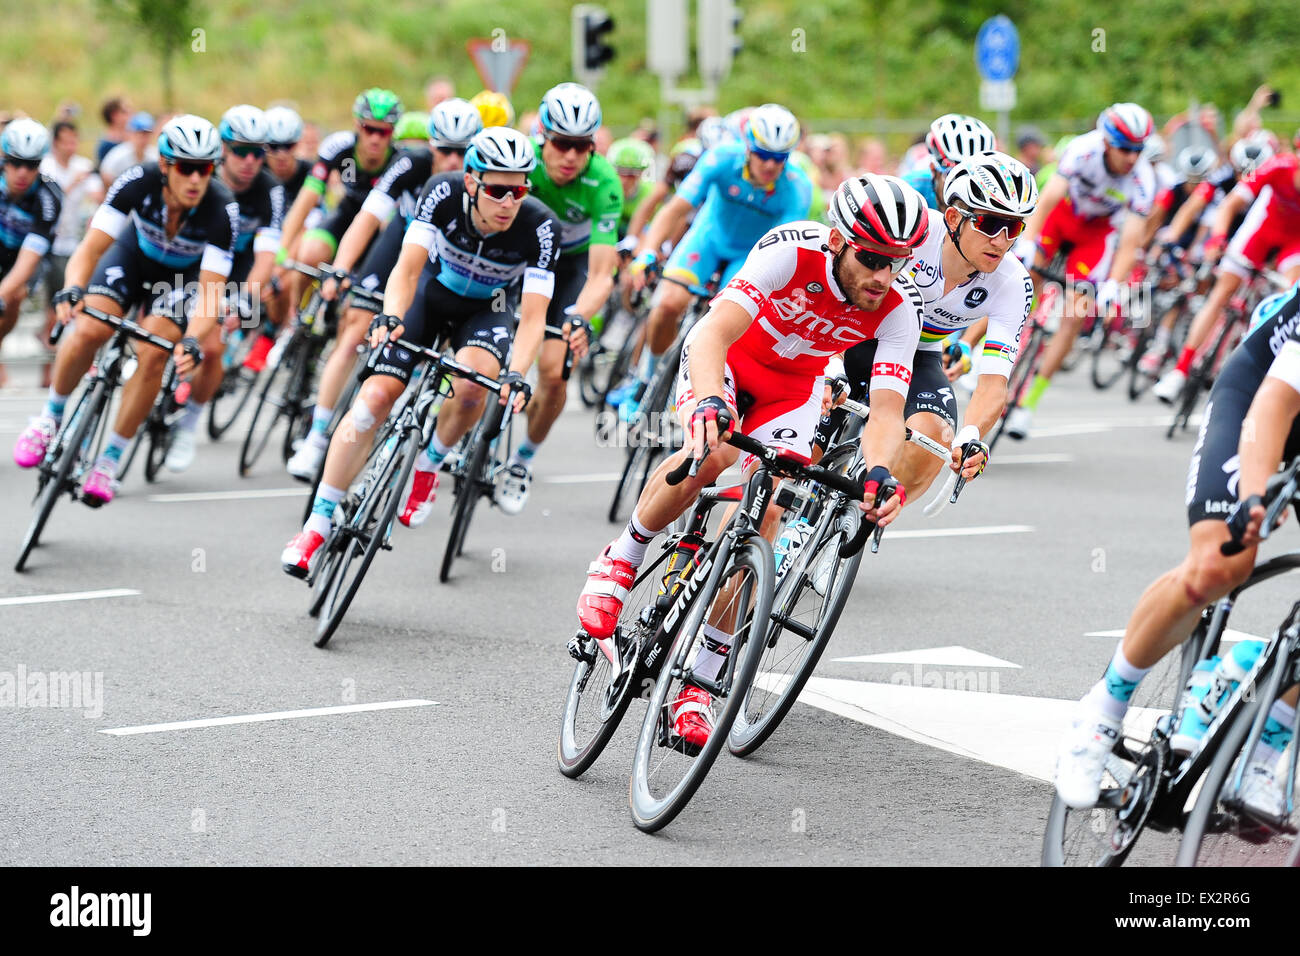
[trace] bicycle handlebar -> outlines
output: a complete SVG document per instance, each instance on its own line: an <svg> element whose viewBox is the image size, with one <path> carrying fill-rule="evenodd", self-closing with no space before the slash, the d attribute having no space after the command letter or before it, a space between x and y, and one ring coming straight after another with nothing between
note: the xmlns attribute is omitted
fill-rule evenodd
<svg viewBox="0 0 1300 956"><path fill-rule="evenodd" d="M438 372L449 372L458 377L472 381L486 389L500 394L509 384L484 375L476 370L438 352L431 348L399 338L394 340L390 339L386 344L392 344L408 350L417 356L422 357L434 365ZM372 350L371 362L373 362L383 346Z"/></svg>
<svg viewBox="0 0 1300 956"><path fill-rule="evenodd" d="M82 312L86 315L112 327L123 331L131 338L145 342L169 353L175 348L176 343L150 332L131 320L124 317L114 316L97 309L83 305ZM62 323L57 323L51 331L50 340L51 344L56 344L66 326Z"/></svg>
<svg viewBox="0 0 1300 956"><path fill-rule="evenodd" d="M724 442L759 458L770 473L786 477L811 479L843 493L851 499L861 501L863 497L862 483L817 466L805 464L784 456L779 452L740 432L733 432ZM696 460L688 456L679 467L669 473L666 480L669 485L676 486L687 478Z"/></svg>
<svg viewBox="0 0 1300 956"><path fill-rule="evenodd" d="M1279 522L1282 512L1300 492L1300 457L1296 457L1288 467L1269 478L1264 494L1260 498L1260 502L1267 508L1259 533L1261 541L1267 539L1273 529ZM1231 538L1220 546L1221 555L1232 557L1243 552L1246 547L1240 543L1248 519L1247 499L1242 505L1242 511L1246 513L1239 524L1234 523L1233 516L1226 522Z"/></svg>

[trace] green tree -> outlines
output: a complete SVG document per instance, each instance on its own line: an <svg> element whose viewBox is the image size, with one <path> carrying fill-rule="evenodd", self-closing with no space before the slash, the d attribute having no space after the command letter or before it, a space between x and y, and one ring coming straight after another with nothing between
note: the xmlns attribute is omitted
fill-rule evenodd
<svg viewBox="0 0 1300 956"><path fill-rule="evenodd" d="M169 110L174 108L174 65L177 53L183 51L193 40L192 31L201 12L201 0L99 0L102 15L122 23L142 33L159 58L160 62L165 107Z"/></svg>

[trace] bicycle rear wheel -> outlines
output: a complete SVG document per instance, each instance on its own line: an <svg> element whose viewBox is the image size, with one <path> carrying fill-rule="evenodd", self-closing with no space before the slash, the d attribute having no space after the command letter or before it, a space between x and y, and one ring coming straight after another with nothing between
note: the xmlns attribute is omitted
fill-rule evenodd
<svg viewBox="0 0 1300 956"><path fill-rule="evenodd" d="M71 490L74 481L70 477L75 464L87 457L87 448L102 417L108 400L108 382L98 378L91 387L84 392L68 422L71 428L67 438L57 434L54 440L55 459L48 467L44 461L38 466L41 476L38 480L38 496L36 513L26 533L14 568L17 573L23 570L32 550L39 542L40 537L58 499L65 490Z"/></svg>
<svg viewBox="0 0 1300 956"><path fill-rule="evenodd" d="M303 337L301 331L297 331L276 365L265 370L263 380L240 453L239 468L241 476L246 476L264 451L276 426L282 417L288 414L287 401L292 368L297 363Z"/></svg>
<svg viewBox="0 0 1300 956"><path fill-rule="evenodd" d="M725 564L713 589L705 588L696 598L658 676L639 735L629 787L629 802L634 824L645 832L655 832L672 821L696 793L724 744L758 670L773 598L773 566L770 546L764 540L751 538L724 555ZM735 620L735 630L723 676L731 669L728 691L706 743L697 752L674 734L671 709L687 685L692 668L677 669L677 661L691 662L692 654L703 647L703 628L695 624L709 617Z"/></svg>
<svg viewBox="0 0 1300 956"><path fill-rule="evenodd" d="M461 552L473 513L479 499L484 494L486 482L486 466L490 450L491 437L499 430L504 407L491 401L471 435L460 465L455 474L453 514L452 522L439 573L440 582L447 583L454 560Z"/></svg>
<svg viewBox="0 0 1300 956"><path fill-rule="evenodd" d="M325 345L319 337L313 335L306 339L300 360L295 364L294 373L286 390L286 415L288 422L281 444L281 456L283 463L287 463L300 443L306 438L311 426L313 404L311 400L318 363Z"/></svg>
<svg viewBox="0 0 1300 956"><path fill-rule="evenodd" d="M593 638L580 631L570 643L570 652L577 660L565 701L557 747L557 759L560 772L571 779L580 776L597 760L617 729L631 702L640 692L639 669L634 662L627 665L615 676L610 659ZM651 635L654 627L640 620L642 612L655 601L663 572L660 567L675 548L668 540L664 540L659 555L641 572L631 589L610 642L617 646L622 657L631 656Z"/></svg>
<svg viewBox="0 0 1300 956"><path fill-rule="evenodd" d="M1017 407L1026 392L1041 359L1041 353L1044 347L1045 334L1040 327L1035 326L1023 351L1014 365L1008 382L1007 403L1001 415L989 435L988 444L991 452L1003 432L1008 417L1013 409Z"/></svg>
<svg viewBox="0 0 1300 956"><path fill-rule="evenodd" d="M255 390L257 375L242 366L242 356L236 355L235 362L224 372L222 381L217 392L209 404L207 426L209 437L214 441L222 438L248 403Z"/></svg>
<svg viewBox="0 0 1300 956"><path fill-rule="evenodd" d="M152 415L142 426L142 430L147 430L148 446L145 459L145 475L147 482L151 483L155 482L170 449L172 441L172 432L163 421L155 420Z"/></svg>
<svg viewBox="0 0 1300 956"><path fill-rule="evenodd" d="M1091 379L1094 387L1100 390L1107 390L1122 376L1138 349L1136 342L1138 335L1132 327L1130 318L1126 316L1110 320L1098 319L1091 339Z"/></svg>
<svg viewBox="0 0 1300 956"><path fill-rule="evenodd" d="M849 502L830 518L828 532L806 557L800 553L777 587L766 641L762 648L758 676L745 695L744 704L738 711L728 739L729 750L736 756L750 756L770 737L793 706L813 672L831 638L857 574L862 558L863 548L848 558L839 557L840 546L854 538L861 520L855 502Z"/></svg>
<svg viewBox="0 0 1300 956"><path fill-rule="evenodd" d="M369 485L364 501L346 530L347 539L327 594L322 604L316 646L324 647L336 631L358 591L369 567L380 549L386 548L402 498L402 492L410 476L418 450L419 430L412 427L397 437L397 444L388 456L376 481Z"/></svg>
<svg viewBox="0 0 1300 956"><path fill-rule="evenodd" d="M332 440L337 428L353 405L362 383L359 374L365 365L364 356L358 363L336 403L325 434ZM308 519L317 493L322 480L327 455L322 455L321 460L310 483L311 489L306 501L302 517L304 524Z"/></svg>

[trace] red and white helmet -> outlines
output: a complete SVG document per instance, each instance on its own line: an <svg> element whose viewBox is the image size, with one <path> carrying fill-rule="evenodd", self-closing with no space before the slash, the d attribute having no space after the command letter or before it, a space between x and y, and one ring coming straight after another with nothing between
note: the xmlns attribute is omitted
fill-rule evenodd
<svg viewBox="0 0 1300 956"><path fill-rule="evenodd" d="M929 224L926 201L915 189L897 177L875 174L847 178L836 191L829 204L828 217L831 224L846 240L855 245L866 241L891 251L900 256L909 254L923 244L928 236Z"/></svg>
<svg viewBox="0 0 1300 956"><path fill-rule="evenodd" d="M978 118L962 114L949 113L934 120L924 140L935 168L945 174L959 163L973 157L996 149L996 139L992 130Z"/></svg>
<svg viewBox="0 0 1300 956"><path fill-rule="evenodd" d="M1127 102L1113 104L1099 115L1096 127L1110 146L1130 151L1137 151L1142 149L1146 141L1154 132L1154 125L1150 113L1136 103Z"/></svg>

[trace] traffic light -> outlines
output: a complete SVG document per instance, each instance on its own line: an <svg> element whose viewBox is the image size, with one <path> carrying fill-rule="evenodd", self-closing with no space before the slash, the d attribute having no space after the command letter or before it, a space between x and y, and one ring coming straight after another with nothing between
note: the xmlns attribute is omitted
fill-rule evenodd
<svg viewBox="0 0 1300 956"><path fill-rule="evenodd" d="M606 41L606 36L614 29L614 21L605 9L596 6L582 4L574 6L572 15L574 72L583 82L587 82L595 75L599 75L605 64L614 58L615 50Z"/></svg>
<svg viewBox="0 0 1300 956"><path fill-rule="evenodd" d="M734 58L744 46L738 35L742 15L734 0L699 0L697 19L697 56L700 74L709 81L716 84L725 79L729 72Z"/></svg>

